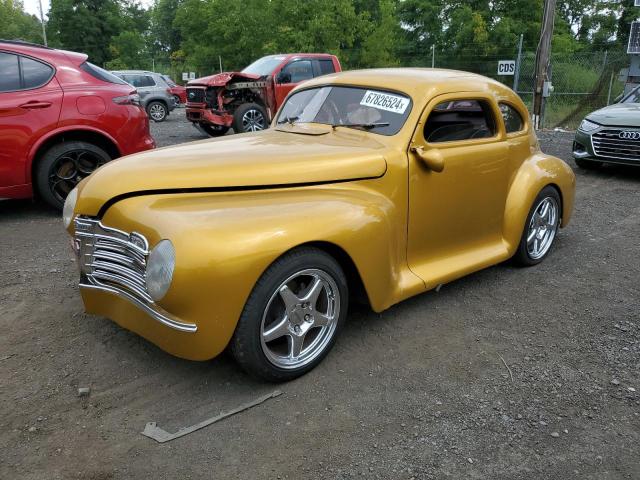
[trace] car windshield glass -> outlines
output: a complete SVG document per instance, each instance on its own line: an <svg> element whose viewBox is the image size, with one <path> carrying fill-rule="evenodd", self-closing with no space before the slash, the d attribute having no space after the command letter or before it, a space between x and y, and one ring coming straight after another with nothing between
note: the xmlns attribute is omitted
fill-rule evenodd
<svg viewBox="0 0 640 480"><path fill-rule="evenodd" d="M305 123L309 122L363 129L377 134L388 135L394 135L402 128L411 110L412 102L408 96L398 93L372 88L364 88L340 86L326 86L302 90L289 97L279 114L278 123Z"/></svg>
<svg viewBox="0 0 640 480"><path fill-rule="evenodd" d="M626 96L622 101L622 103L640 103L640 86L638 87L637 87Z"/></svg>
<svg viewBox="0 0 640 480"><path fill-rule="evenodd" d="M161 76L170 87L174 87L178 85L169 77L165 75L163 75Z"/></svg>
<svg viewBox="0 0 640 480"><path fill-rule="evenodd" d="M244 73L247 73L261 76L268 75L272 74L273 70L284 60L285 56L267 56L257 60L241 71Z"/></svg>

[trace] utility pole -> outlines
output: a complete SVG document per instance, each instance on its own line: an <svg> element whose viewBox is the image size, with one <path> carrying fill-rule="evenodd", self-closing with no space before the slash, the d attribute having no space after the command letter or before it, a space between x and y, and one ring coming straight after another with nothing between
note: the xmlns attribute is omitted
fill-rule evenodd
<svg viewBox="0 0 640 480"><path fill-rule="evenodd" d="M47 41L45 26L42 4L42 0L39 0L39 8L41 20L42 31L44 43L44 46L48 46Z"/></svg>
<svg viewBox="0 0 640 480"><path fill-rule="evenodd" d="M520 34L517 57L516 62L514 75L513 90L517 93L518 86L519 82L521 65L522 50L523 44L523 34Z"/></svg>
<svg viewBox="0 0 640 480"><path fill-rule="evenodd" d="M550 59L551 43L553 33L556 2L556 0L545 0L540 40L538 46L536 54L534 95L533 112L533 120L534 128L538 129L542 127L541 117L543 110L544 97L547 93L547 91L545 83L549 81L548 75Z"/></svg>
<svg viewBox="0 0 640 480"><path fill-rule="evenodd" d="M431 47L432 53L432 57L431 68L434 68L435 66L435 45L434 43Z"/></svg>

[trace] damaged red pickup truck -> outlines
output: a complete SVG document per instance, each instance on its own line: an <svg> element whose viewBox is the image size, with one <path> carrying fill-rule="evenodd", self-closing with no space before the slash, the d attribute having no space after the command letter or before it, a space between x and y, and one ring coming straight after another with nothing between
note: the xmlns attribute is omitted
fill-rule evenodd
<svg viewBox="0 0 640 480"><path fill-rule="evenodd" d="M266 56L254 62L240 72L227 72L192 80L187 85L186 115L188 120L194 123L211 136L222 136L232 127L236 133L262 130L268 127L273 116L290 91L301 82L323 75L342 71L337 57L329 54L283 54Z"/></svg>

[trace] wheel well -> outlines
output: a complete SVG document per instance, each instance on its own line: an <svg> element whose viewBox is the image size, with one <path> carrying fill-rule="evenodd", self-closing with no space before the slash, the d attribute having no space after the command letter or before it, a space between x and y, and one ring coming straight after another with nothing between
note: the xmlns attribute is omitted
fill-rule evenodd
<svg viewBox="0 0 640 480"><path fill-rule="evenodd" d="M350 299L356 303L366 305L366 307L371 308L371 304L362 279L355 264L352 259L346 251L333 243L321 241L317 241L299 245L299 247L308 246L317 248L332 256L340 265L346 275L350 293Z"/></svg>
<svg viewBox="0 0 640 480"><path fill-rule="evenodd" d="M163 104L168 110L169 106L166 100L162 98L155 98L148 101L145 107L145 110L151 103L156 102Z"/></svg>
<svg viewBox="0 0 640 480"><path fill-rule="evenodd" d="M34 184L34 176L43 154L55 145L70 141L81 141L93 144L101 148L107 152L112 159L118 158L121 155L116 145L107 137L99 133L87 130L73 130L60 133L48 139L40 145L35 153L31 166L31 180Z"/></svg>
<svg viewBox="0 0 640 480"><path fill-rule="evenodd" d="M563 202L564 204L563 196L562 192L558 185L552 183L548 185L556 190L559 196L560 200L560 208L561 216L560 218L562 222L563 212Z"/></svg>

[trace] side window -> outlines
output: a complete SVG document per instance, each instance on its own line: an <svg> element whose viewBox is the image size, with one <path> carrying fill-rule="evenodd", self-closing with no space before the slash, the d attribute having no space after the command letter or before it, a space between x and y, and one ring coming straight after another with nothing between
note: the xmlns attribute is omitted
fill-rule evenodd
<svg viewBox="0 0 640 480"><path fill-rule="evenodd" d="M505 125L506 133L512 133L522 131L524 127L524 120L516 109L509 105L504 103L500 103L499 106Z"/></svg>
<svg viewBox="0 0 640 480"><path fill-rule="evenodd" d="M3 72L0 76L0 92L14 91L20 89L20 77L18 59L17 55L0 52L0 72Z"/></svg>
<svg viewBox="0 0 640 480"><path fill-rule="evenodd" d="M313 78L313 74L312 65L310 60L298 60L290 63L285 66L282 70L282 72L289 73L291 77L290 83L296 83L304 81Z"/></svg>
<svg viewBox="0 0 640 480"><path fill-rule="evenodd" d="M335 73L335 69L333 63L333 61L329 59L322 59L318 60L320 75L324 75L328 74Z"/></svg>
<svg viewBox="0 0 640 480"><path fill-rule="evenodd" d="M156 84L154 80L151 76L145 75L140 77L140 86L143 87L148 87L155 86Z"/></svg>
<svg viewBox="0 0 640 480"><path fill-rule="evenodd" d="M430 143L437 143L493 137L496 133L496 122L490 104L483 100L462 99L443 102L437 105L430 114L424 128L424 138Z"/></svg>
<svg viewBox="0 0 640 480"><path fill-rule="evenodd" d="M23 81L23 89L31 89L43 86L50 80L53 75L53 68L41 62L25 57L21 57L21 62Z"/></svg>

